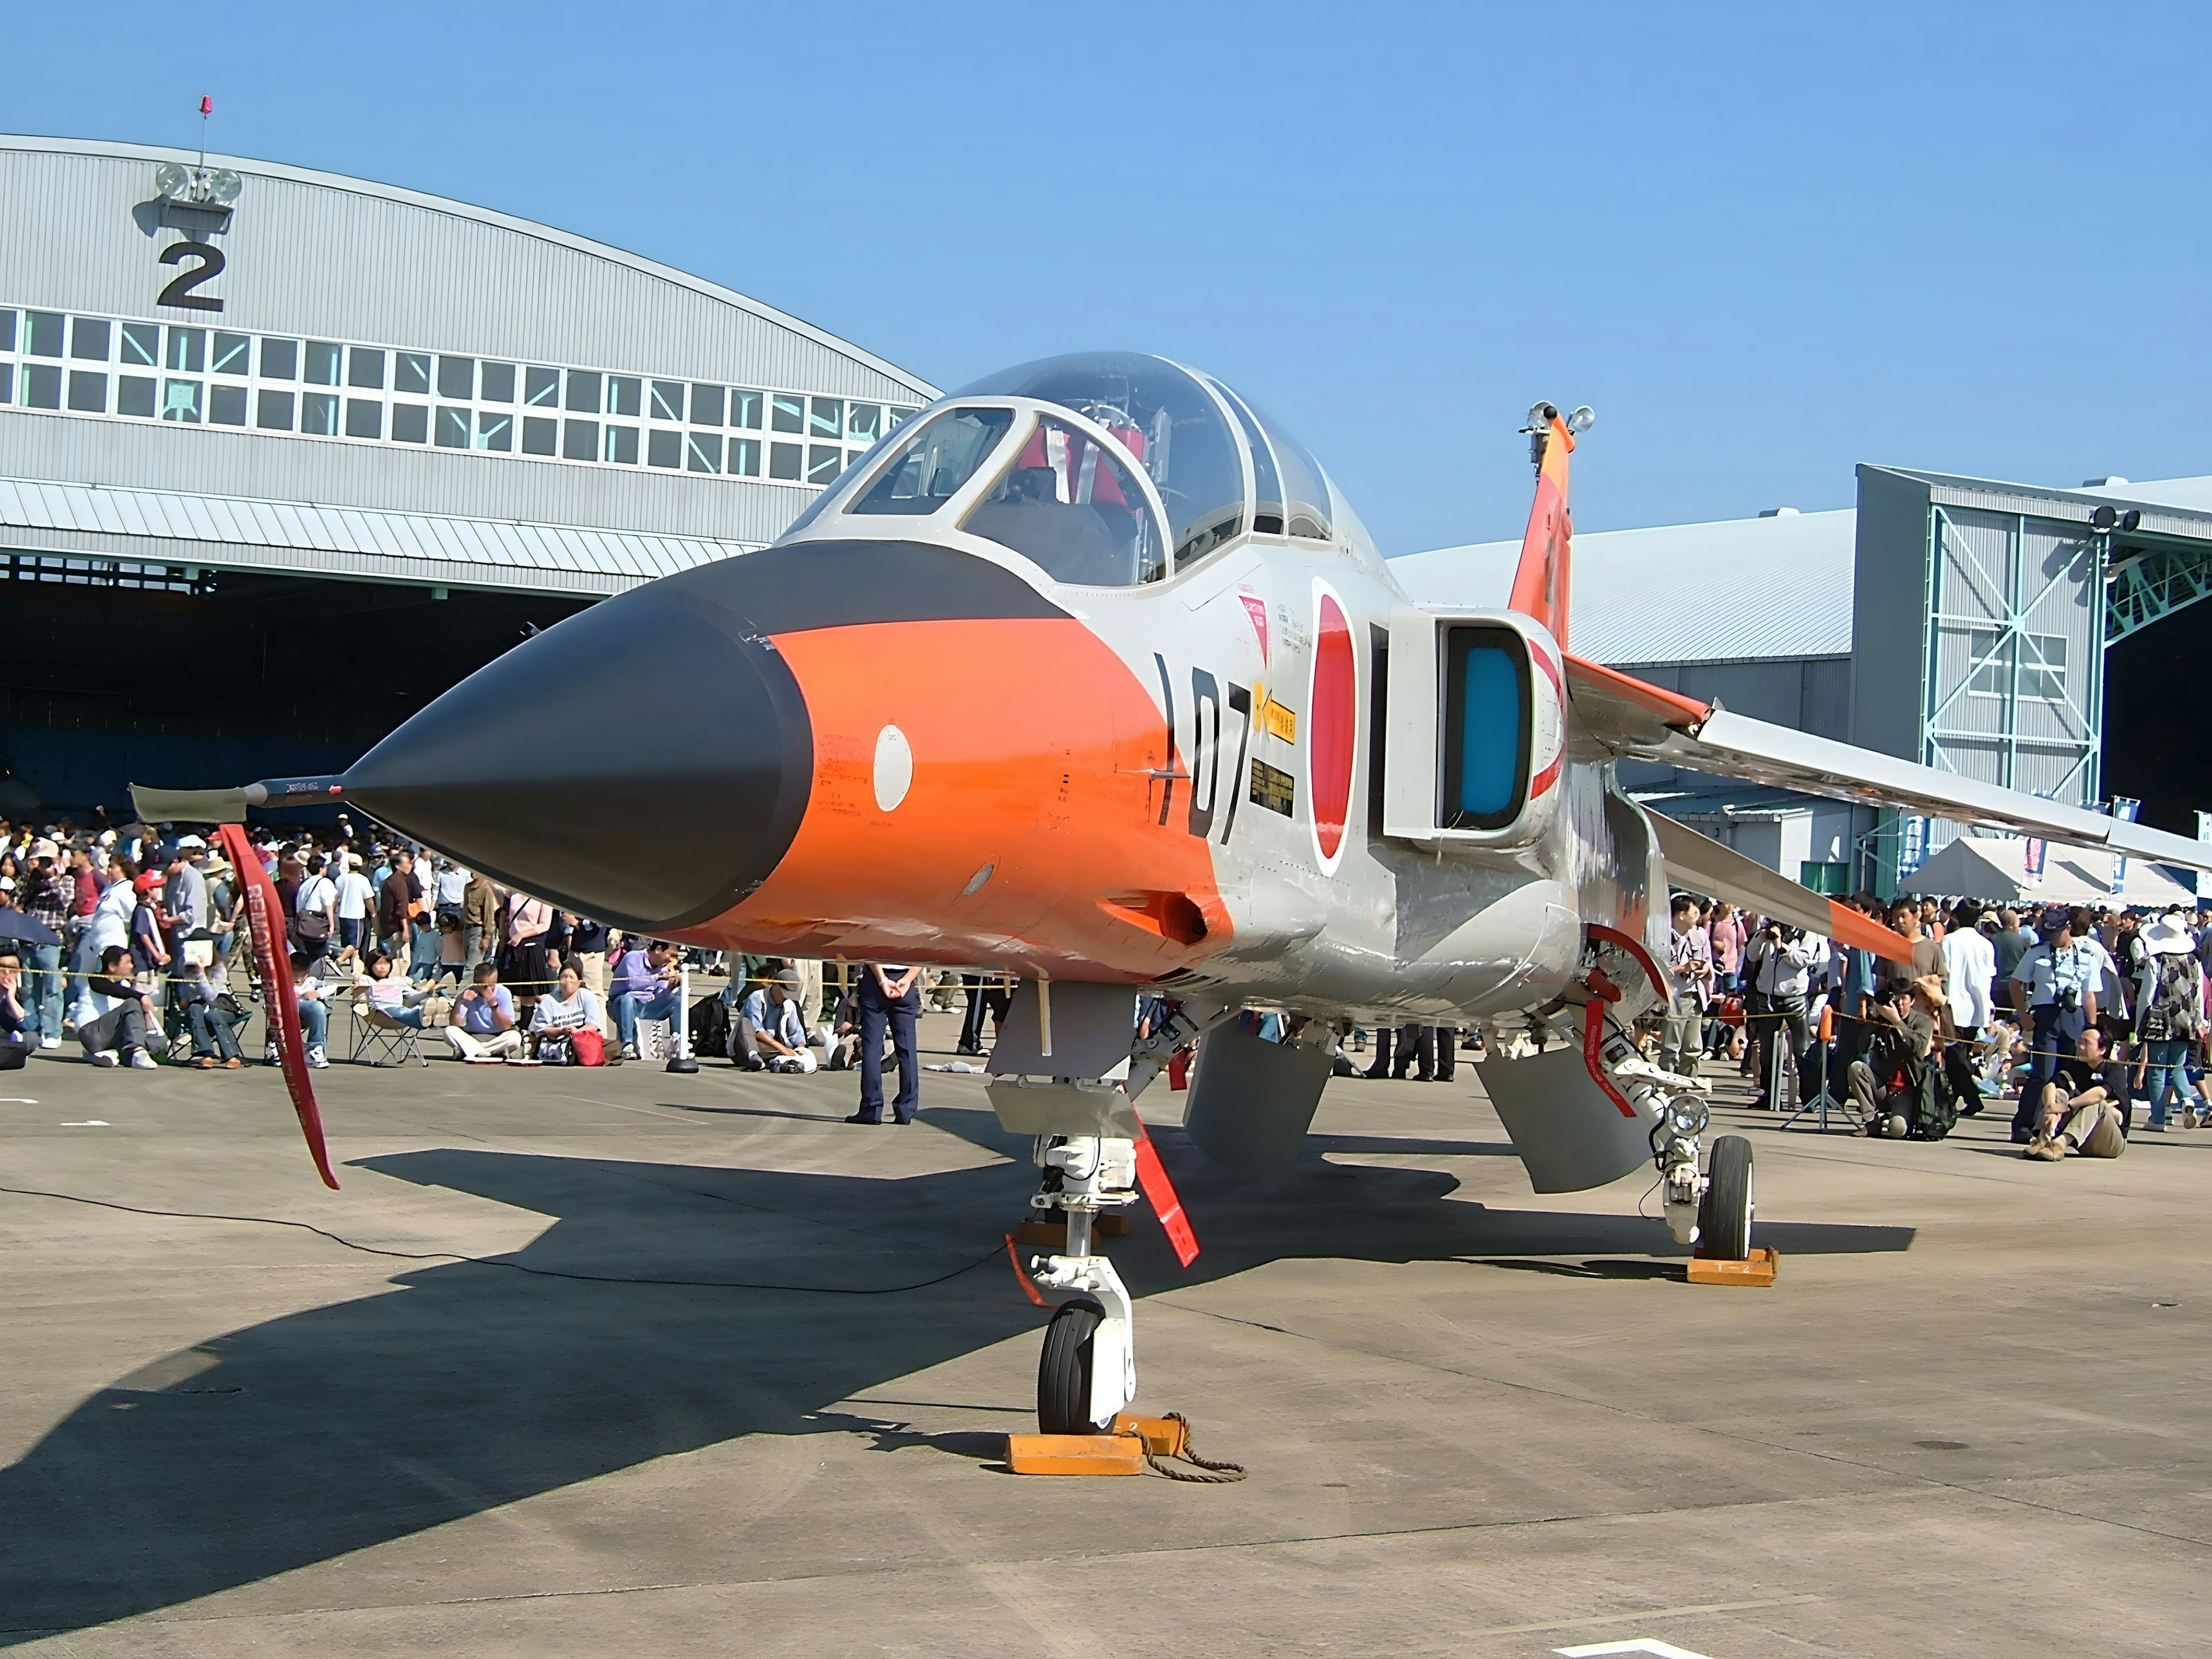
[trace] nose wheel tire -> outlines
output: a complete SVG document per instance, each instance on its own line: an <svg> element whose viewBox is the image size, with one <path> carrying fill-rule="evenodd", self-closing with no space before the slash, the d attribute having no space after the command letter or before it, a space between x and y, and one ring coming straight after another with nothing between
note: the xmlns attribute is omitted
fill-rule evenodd
<svg viewBox="0 0 2212 1659"><path fill-rule="evenodd" d="M1749 1259L1753 1215L1753 1145L1742 1135L1717 1136L1711 1146L1707 1185L1699 1204L1698 1256L1710 1260L1744 1261Z"/></svg>
<svg viewBox="0 0 2212 1659"><path fill-rule="evenodd" d="M1094 1335L1105 1314L1103 1304L1088 1297L1076 1297L1059 1306L1046 1331L1038 1373L1038 1420L1042 1434L1082 1435L1095 1432L1100 1427L1089 1418L1094 1358Z"/></svg>

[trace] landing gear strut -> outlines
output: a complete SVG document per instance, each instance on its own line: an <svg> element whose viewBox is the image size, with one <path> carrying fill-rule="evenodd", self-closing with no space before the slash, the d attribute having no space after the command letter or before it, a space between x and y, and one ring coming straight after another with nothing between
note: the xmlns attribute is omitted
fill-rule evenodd
<svg viewBox="0 0 2212 1659"><path fill-rule="evenodd" d="M1127 1292L1109 1258L1093 1252L1093 1224L1101 1210L1133 1205L1138 1200L1135 1141L1109 1136L1038 1136L1033 1158L1046 1172L1046 1185L1030 1201L1037 1211L1062 1211L1067 1229L1065 1254L1032 1257L1030 1271L1040 1287L1079 1292L1058 1309L1048 1330L1038 1370L1039 1429L1046 1434L1087 1434L1104 1431L1136 1394L1133 1307Z"/></svg>

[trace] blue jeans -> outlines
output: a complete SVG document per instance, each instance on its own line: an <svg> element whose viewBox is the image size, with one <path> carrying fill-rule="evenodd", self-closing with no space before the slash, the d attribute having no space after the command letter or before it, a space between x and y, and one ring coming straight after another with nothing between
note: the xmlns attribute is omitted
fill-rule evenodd
<svg viewBox="0 0 2212 1659"><path fill-rule="evenodd" d="M897 1060L900 1089L891 1103L894 1115L901 1122L912 1121L918 1103L918 1054L916 1024L921 1007L919 981L897 1001L886 998L876 982L872 969L863 968L859 1000L860 1097L860 1115L880 1121L884 1113L882 1062L884 1043L888 1031Z"/></svg>
<svg viewBox="0 0 2212 1659"><path fill-rule="evenodd" d="M26 968L34 971L27 976L25 1011L43 1039L60 1039L66 981L62 970L62 945L30 945L23 951Z"/></svg>
<svg viewBox="0 0 2212 1659"><path fill-rule="evenodd" d="M325 1045L329 1016L327 1006L319 1000L301 1000L297 1006L306 1045L312 1048L319 1048Z"/></svg>
<svg viewBox="0 0 2212 1659"><path fill-rule="evenodd" d="M2063 1012L2053 1003L2031 1008L2031 1057L2028 1080L2022 1087L2012 1127L2012 1139L2022 1142L2040 1130L2042 1087L2054 1078L2058 1059L2075 1054L2075 1039L2057 1030Z"/></svg>
<svg viewBox="0 0 2212 1659"><path fill-rule="evenodd" d="M614 999L614 1010L619 1042L626 1046L635 1043L636 1022L641 1018L673 1022L680 1011L679 998L676 989L671 988L649 998L635 993L623 993Z"/></svg>
<svg viewBox="0 0 2212 1659"><path fill-rule="evenodd" d="M2148 1102L2151 1127L2162 1129L2167 1118L2167 1097L2169 1092L2186 1102L2191 1092L2185 1081L2183 1062L2191 1045L2186 1038L2148 1041L2145 1045L2147 1058L2142 1097Z"/></svg>

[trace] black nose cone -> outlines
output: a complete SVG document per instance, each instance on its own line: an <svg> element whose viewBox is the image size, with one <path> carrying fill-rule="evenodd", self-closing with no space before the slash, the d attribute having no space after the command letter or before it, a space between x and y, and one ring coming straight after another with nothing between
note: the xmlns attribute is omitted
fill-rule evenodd
<svg viewBox="0 0 2212 1659"><path fill-rule="evenodd" d="M449 691L390 735L345 775L347 795L382 822L493 877L580 914L648 932L690 926L726 910L757 887L784 854L805 808L812 768L812 739L804 699L782 659L740 614L687 585L661 581L609 600L528 640Z"/></svg>

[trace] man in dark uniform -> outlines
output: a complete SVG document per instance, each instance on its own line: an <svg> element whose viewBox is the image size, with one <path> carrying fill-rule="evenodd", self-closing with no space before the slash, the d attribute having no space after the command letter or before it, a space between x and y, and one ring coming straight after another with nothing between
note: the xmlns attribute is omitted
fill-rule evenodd
<svg viewBox="0 0 2212 1659"><path fill-rule="evenodd" d="M854 1123L880 1124L884 1121L881 1064L887 1026L896 1058L900 1083L891 1107L899 1124L911 1122L918 1103L918 1053L916 1024L920 1011L919 967L878 963L863 969L859 987L860 1103L859 1111L845 1121Z"/></svg>

